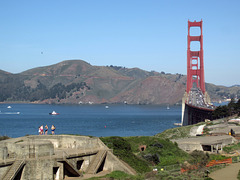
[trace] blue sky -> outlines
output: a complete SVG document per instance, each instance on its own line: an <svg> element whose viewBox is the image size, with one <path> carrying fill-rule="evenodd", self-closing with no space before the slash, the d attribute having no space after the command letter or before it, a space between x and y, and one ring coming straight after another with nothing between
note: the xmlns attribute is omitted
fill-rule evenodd
<svg viewBox="0 0 240 180"><path fill-rule="evenodd" d="M1 64L0 69L13 73L18 73L32 68L54 64L64 60L77 59L81 59L86 61L93 65L103 66L110 65L124 66L129 68L136 67L149 71L153 70L160 72L186 74L187 52L187 22L196 20L198 21L203 20L203 39L205 74L205 82L228 86L236 84L240 84L240 44L240 9L240 0L234 0L227 1L221 0L203 0L199 1L191 0L168 0L164 1L158 0L42 0L0 0L0 60Z"/></svg>

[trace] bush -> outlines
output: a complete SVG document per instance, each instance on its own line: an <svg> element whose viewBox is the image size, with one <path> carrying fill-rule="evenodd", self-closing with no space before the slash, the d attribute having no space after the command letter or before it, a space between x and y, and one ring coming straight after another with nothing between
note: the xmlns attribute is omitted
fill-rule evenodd
<svg viewBox="0 0 240 180"><path fill-rule="evenodd" d="M205 154L203 151L194 150L190 155L193 157L193 164L195 164L199 166L200 167L205 167L206 165L209 161L210 157L208 153Z"/></svg>
<svg viewBox="0 0 240 180"><path fill-rule="evenodd" d="M100 139L111 149L113 149L114 156L115 155L127 163L138 172L141 173L147 172L150 171L149 164L145 161L139 158L134 154L133 153L131 146L128 141L121 137L106 137Z"/></svg>

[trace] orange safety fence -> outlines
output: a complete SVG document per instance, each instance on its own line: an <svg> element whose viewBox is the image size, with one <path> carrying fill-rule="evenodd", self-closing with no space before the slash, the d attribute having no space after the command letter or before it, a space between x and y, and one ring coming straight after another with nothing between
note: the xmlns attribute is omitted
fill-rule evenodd
<svg viewBox="0 0 240 180"><path fill-rule="evenodd" d="M206 166L207 167L216 166L214 165L223 164L231 164L232 162L232 158L227 158L229 159L219 160L213 160L209 162Z"/></svg>
<svg viewBox="0 0 240 180"><path fill-rule="evenodd" d="M232 162L232 158L227 158L229 159L219 160L213 160L209 162L206 166L207 167L209 167L221 164L231 164ZM181 173L188 172L186 171L194 170L198 169L198 166L197 165L193 165L187 168L188 169L181 168Z"/></svg>

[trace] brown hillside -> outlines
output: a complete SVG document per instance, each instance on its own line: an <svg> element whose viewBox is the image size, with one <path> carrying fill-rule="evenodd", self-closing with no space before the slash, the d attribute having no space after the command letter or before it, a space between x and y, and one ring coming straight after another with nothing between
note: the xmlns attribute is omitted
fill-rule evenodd
<svg viewBox="0 0 240 180"><path fill-rule="evenodd" d="M82 60L68 60L53 65L31 69L18 74L11 74L0 70L0 102L19 101L45 103L72 103L76 104L81 103L123 103L125 102L131 104L174 104L181 101L185 90L186 82L186 76L179 74L165 74L164 72L160 73L152 71L150 72L135 68L128 68L117 66L94 66ZM210 96L214 100L218 100L236 95L240 96L240 87L230 87L218 86L206 83L206 88Z"/></svg>

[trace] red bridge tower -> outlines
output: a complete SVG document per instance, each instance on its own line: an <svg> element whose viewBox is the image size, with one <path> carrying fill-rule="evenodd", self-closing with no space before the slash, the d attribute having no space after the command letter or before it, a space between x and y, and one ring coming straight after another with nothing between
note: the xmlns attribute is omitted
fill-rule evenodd
<svg viewBox="0 0 240 180"><path fill-rule="evenodd" d="M204 70L203 51L203 44L202 25L202 20L199 22L193 21L195 22L190 22L188 19L188 38L187 57L187 88L186 90L188 94L189 92L193 86L194 82L195 83L197 88L201 89L202 93L205 94L205 87ZM199 27L201 31L201 34L198 36L190 36L190 28L193 27ZM192 41L199 41L200 43L200 50L198 51L191 51L191 50L190 46Z"/></svg>
<svg viewBox="0 0 240 180"><path fill-rule="evenodd" d="M202 20L198 22L190 22L188 19L188 30L187 61L187 84L186 91L183 97L182 102L182 120L180 124L184 126L194 124L205 121L205 119L212 119L212 113L214 108L211 104L210 98L208 94L205 89L204 69L203 52L203 45L202 24ZM195 27L200 28L200 36L190 36L190 28ZM191 42L195 41L201 45L196 49L191 49Z"/></svg>

